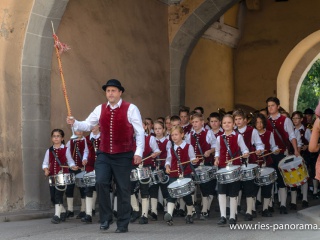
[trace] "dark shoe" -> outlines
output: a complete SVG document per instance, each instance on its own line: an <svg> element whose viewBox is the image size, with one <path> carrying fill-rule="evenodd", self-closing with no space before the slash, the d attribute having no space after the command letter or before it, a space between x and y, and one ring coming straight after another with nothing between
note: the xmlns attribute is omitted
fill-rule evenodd
<svg viewBox="0 0 320 240"><path fill-rule="evenodd" d="M293 203L291 203L290 206L290 210L297 210L297 205Z"/></svg>
<svg viewBox="0 0 320 240"><path fill-rule="evenodd" d="M164 206L158 202L157 205L157 210L160 211L164 211Z"/></svg>
<svg viewBox="0 0 320 240"><path fill-rule="evenodd" d="M308 202L304 200L302 202L302 208L308 208L309 206Z"/></svg>
<svg viewBox="0 0 320 240"><path fill-rule="evenodd" d="M274 208L269 206L268 209L268 211L272 213L273 211L274 213Z"/></svg>
<svg viewBox="0 0 320 240"><path fill-rule="evenodd" d="M87 214L83 211L84 212L80 212L76 217L76 219L80 219L85 217L86 215Z"/></svg>
<svg viewBox="0 0 320 240"><path fill-rule="evenodd" d="M240 213L241 211L241 206L239 204L237 207L237 212Z"/></svg>
<svg viewBox="0 0 320 240"><path fill-rule="evenodd" d="M179 209L178 212L178 216L183 217L187 216L186 215L185 211L183 209Z"/></svg>
<svg viewBox="0 0 320 240"><path fill-rule="evenodd" d="M57 215L54 215L51 220L52 223L54 224L58 224L62 221L61 220Z"/></svg>
<svg viewBox="0 0 320 240"><path fill-rule="evenodd" d="M124 233L128 232L128 229L127 228L123 229L122 228L120 229L121 228L117 228L115 232L116 233Z"/></svg>
<svg viewBox="0 0 320 240"><path fill-rule="evenodd" d="M153 212L152 212L148 215L150 216L152 221L157 221L157 214L156 214Z"/></svg>
<svg viewBox="0 0 320 240"><path fill-rule="evenodd" d="M230 207L226 207L226 215L230 215Z"/></svg>
<svg viewBox="0 0 320 240"><path fill-rule="evenodd" d="M262 204L259 200L256 200L256 209L259 205L263 205Z"/></svg>
<svg viewBox="0 0 320 240"><path fill-rule="evenodd" d="M246 212L244 221L252 221L253 219L252 215L248 213L247 214Z"/></svg>
<svg viewBox="0 0 320 240"><path fill-rule="evenodd" d="M208 214L207 212L201 212L200 216L200 220L207 220L209 215Z"/></svg>
<svg viewBox="0 0 320 240"><path fill-rule="evenodd" d="M193 219L192 215L187 215L185 219L186 219L186 223L189 224L193 224Z"/></svg>
<svg viewBox="0 0 320 240"><path fill-rule="evenodd" d="M280 206L280 214L288 214L287 209L285 206Z"/></svg>
<svg viewBox="0 0 320 240"><path fill-rule="evenodd" d="M86 217L81 218L81 221L87 223L92 223L92 217L89 215L84 216Z"/></svg>
<svg viewBox="0 0 320 240"><path fill-rule="evenodd" d="M225 217L221 217L217 223L219 225L224 225L228 222L227 221Z"/></svg>
<svg viewBox="0 0 320 240"><path fill-rule="evenodd" d="M133 211L131 215L130 223L131 222L132 223L136 221L140 216L139 212L137 211Z"/></svg>
<svg viewBox="0 0 320 240"><path fill-rule="evenodd" d="M257 212L256 211L252 211L252 217L255 218L257 217Z"/></svg>
<svg viewBox="0 0 320 240"><path fill-rule="evenodd" d="M92 216L95 216L96 211L94 210L92 210Z"/></svg>
<svg viewBox="0 0 320 240"><path fill-rule="evenodd" d="M269 212L268 209L264 209L266 210L263 210L262 215L262 217L272 217L272 213Z"/></svg>
<svg viewBox="0 0 320 240"><path fill-rule="evenodd" d="M66 220L66 212L64 212L60 214L60 216L61 222L65 222Z"/></svg>
<svg viewBox="0 0 320 240"><path fill-rule="evenodd" d="M236 220L232 218L230 219L229 220L229 225L235 225L236 224Z"/></svg>
<svg viewBox="0 0 320 240"><path fill-rule="evenodd" d="M108 230L110 226L113 222L113 220L111 220L107 221L109 220L105 221L104 222L100 224L100 230Z"/></svg>
<svg viewBox="0 0 320 240"><path fill-rule="evenodd" d="M114 210L113 213L114 217L117 218L117 211Z"/></svg>
<svg viewBox="0 0 320 240"><path fill-rule="evenodd" d="M145 216L141 216L143 217L140 217L139 222L139 224L148 224L148 218L145 217Z"/></svg>
<svg viewBox="0 0 320 240"><path fill-rule="evenodd" d="M167 212L164 216L164 219L170 227L171 225L172 227L173 223L172 216L168 213Z"/></svg>
<svg viewBox="0 0 320 240"><path fill-rule="evenodd" d="M66 218L74 217L74 213L72 210L72 212L68 210L67 210L66 214Z"/></svg>

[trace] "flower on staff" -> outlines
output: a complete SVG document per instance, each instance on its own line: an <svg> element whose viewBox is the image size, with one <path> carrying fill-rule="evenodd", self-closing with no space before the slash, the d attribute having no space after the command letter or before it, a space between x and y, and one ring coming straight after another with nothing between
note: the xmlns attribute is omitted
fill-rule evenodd
<svg viewBox="0 0 320 240"><path fill-rule="evenodd" d="M60 42L60 41L55 33L54 35L53 33L54 42L54 46L58 48L60 56L63 52L65 52L71 49L67 44Z"/></svg>

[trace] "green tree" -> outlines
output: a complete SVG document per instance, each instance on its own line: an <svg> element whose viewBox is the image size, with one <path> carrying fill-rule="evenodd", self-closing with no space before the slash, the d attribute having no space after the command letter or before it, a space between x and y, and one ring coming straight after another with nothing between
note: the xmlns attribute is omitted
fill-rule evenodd
<svg viewBox="0 0 320 240"><path fill-rule="evenodd" d="M307 108L315 109L318 104L319 99L320 95L320 59L318 59L312 66L308 72L301 86L299 93L298 99L297 110L302 112Z"/></svg>

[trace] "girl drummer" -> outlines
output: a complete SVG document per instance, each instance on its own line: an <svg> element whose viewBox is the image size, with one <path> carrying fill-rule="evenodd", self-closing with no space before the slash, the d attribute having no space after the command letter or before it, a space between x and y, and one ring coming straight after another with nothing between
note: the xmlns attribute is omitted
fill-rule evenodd
<svg viewBox="0 0 320 240"><path fill-rule="evenodd" d="M69 166L73 170L77 170L78 168L72 158L69 151L67 151L67 147L65 147L64 142L64 134L63 130L59 129L54 129L51 133L51 138L53 145L46 151L42 166L45 175L50 177L59 174L69 174ZM65 221L66 216L66 212L63 206L63 195L65 191L65 186L50 186L50 193L51 201L55 206L55 213L51 221L52 223L57 224L61 222L61 221Z"/></svg>
<svg viewBox="0 0 320 240"><path fill-rule="evenodd" d="M241 166L241 159L231 160L239 156L240 156L240 150L242 153L242 157L246 158L249 157L249 152L244 142L242 135L237 133L233 130L234 122L232 115L226 114L222 120L222 127L225 131L223 135L218 136L216 145L215 154L215 165L220 168L218 169L225 168L230 164ZM218 182L218 197L220 209L221 217L219 221L218 220L218 225L224 225L227 223L226 218L226 203L227 193L230 198L230 213L229 224L232 225L236 224L236 220L237 198L239 193L240 187L240 180L224 184Z"/></svg>
<svg viewBox="0 0 320 240"><path fill-rule="evenodd" d="M174 144L167 153L167 156L165 165L166 169L166 173L170 175L169 185L174 182L179 178L189 178L191 181L191 171L192 173L191 163L194 164L199 160L195 155L193 145L188 144L183 140L184 134L183 128L179 126L176 126L171 128L171 137ZM172 219L174 207L175 207L176 198L169 196L167 200L167 212L164 216L164 219L170 227L173 223L173 219ZM193 203L191 193L183 197L183 199L186 203L187 209L186 223L193 223L192 211L193 209Z"/></svg>
<svg viewBox="0 0 320 240"><path fill-rule="evenodd" d="M274 152L274 154L277 154L279 150L278 146L275 143L274 136L272 132L265 129L266 128L267 120L266 118L263 114L259 113L253 119L253 125L257 130L262 141L265 146L265 151L264 155ZM262 216L265 217L272 217L271 211L273 211L272 206L272 191L273 183L269 183L271 184L265 186L261 186L261 195L263 198L263 207ZM261 167L265 168L263 167L273 168L273 162L271 156L271 155L264 156L262 155L263 156L258 156L257 162L260 166Z"/></svg>

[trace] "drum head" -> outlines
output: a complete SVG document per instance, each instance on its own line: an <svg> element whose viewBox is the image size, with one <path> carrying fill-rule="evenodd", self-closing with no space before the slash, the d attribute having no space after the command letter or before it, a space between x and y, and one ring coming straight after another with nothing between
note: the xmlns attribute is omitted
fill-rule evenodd
<svg viewBox="0 0 320 240"><path fill-rule="evenodd" d="M192 180L189 178L184 178L182 179L178 179L174 182L169 185L168 188L175 188L186 184Z"/></svg>
<svg viewBox="0 0 320 240"><path fill-rule="evenodd" d="M86 173L87 172L83 171L77 174L76 175L75 177L78 178L83 178L83 177Z"/></svg>
<svg viewBox="0 0 320 240"><path fill-rule="evenodd" d="M275 169L267 167L263 168L261 168L260 171L260 176L265 176L270 174L275 171Z"/></svg>
<svg viewBox="0 0 320 240"><path fill-rule="evenodd" d="M198 167L198 168L194 170L197 172L207 172L211 170L212 168L213 167L205 166L200 166L202 167Z"/></svg>
<svg viewBox="0 0 320 240"><path fill-rule="evenodd" d="M224 173L228 172L233 171L239 168L241 166L228 166L225 168L220 169L216 172L219 174L220 173Z"/></svg>
<svg viewBox="0 0 320 240"><path fill-rule="evenodd" d="M95 176L95 171L94 171L84 174L83 178L84 177L90 177L91 175L91 177L94 176Z"/></svg>
<svg viewBox="0 0 320 240"><path fill-rule="evenodd" d="M289 169L296 168L302 163L303 159L301 156L296 157L295 155L290 155L284 158L280 161L278 166L280 167L278 168L285 169Z"/></svg>
<svg viewBox="0 0 320 240"><path fill-rule="evenodd" d="M253 169L259 166L257 165L259 164L247 164L247 167L246 165L242 165L241 168L242 169L244 170L249 169Z"/></svg>

